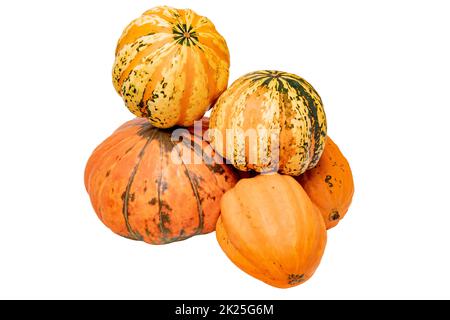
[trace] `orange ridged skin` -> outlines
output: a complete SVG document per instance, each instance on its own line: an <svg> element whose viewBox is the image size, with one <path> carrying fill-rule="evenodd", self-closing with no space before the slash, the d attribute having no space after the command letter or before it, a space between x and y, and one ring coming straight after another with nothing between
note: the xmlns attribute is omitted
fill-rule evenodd
<svg viewBox="0 0 450 320"><path fill-rule="evenodd" d="M220 212L220 200L223 194L235 185L237 177L232 167L218 163L220 158L215 154L211 154L215 161L188 164L186 159L196 157L198 152L208 147L208 143L192 136L185 141L172 142L171 137L172 130L163 130L155 128L145 119L136 118L124 124L94 150L86 166L85 173L85 185L95 211L102 222L115 233L125 237L154 244L162 244L185 239L194 235L208 233L213 231ZM181 154L185 161L181 161Z"/></svg>
<svg viewBox="0 0 450 320"><path fill-rule="evenodd" d="M123 99L129 110L138 117L148 118L152 125L161 128L168 128L176 125L189 126L196 120L200 119L209 108L227 87L229 74L229 53L226 42L209 19L198 15L190 9L177 9L165 6L160 6L147 11L141 16L130 23L125 29L117 44L116 53L112 76L115 89Z"/></svg>
<svg viewBox="0 0 450 320"><path fill-rule="evenodd" d="M347 160L341 152L337 145L328 136L324 151L319 162L316 167L306 172L297 179L309 196L312 201L319 209L324 218L327 229L332 228L338 224L340 220L344 218L352 201L354 190L354 183L351 169Z"/></svg>
<svg viewBox="0 0 450 320"><path fill-rule="evenodd" d="M327 131L326 118L321 98L312 86L304 79L294 74L272 70L264 70L250 73L238 78L220 97L212 110L210 124L210 141L215 150L230 161L237 169L245 171L252 170L259 172L267 172L278 171L283 174L298 175L314 167L317 163L323 150ZM229 135L234 134L234 139Z"/></svg>
<svg viewBox="0 0 450 320"><path fill-rule="evenodd" d="M231 261L248 274L270 285L281 288L286 288L298 285L306 281L312 276L319 264L325 248L327 235L325 225L319 212L300 185L293 177L277 174L259 175L253 178L239 180L234 188L225 193L221 201L221 214L216 226L216 237L221 247Z"/></svg>

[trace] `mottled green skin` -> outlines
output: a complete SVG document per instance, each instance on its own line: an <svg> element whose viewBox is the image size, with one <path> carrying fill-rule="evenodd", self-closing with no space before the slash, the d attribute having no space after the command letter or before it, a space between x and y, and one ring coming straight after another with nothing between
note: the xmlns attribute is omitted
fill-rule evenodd
<svg viewBox="0 0 450 320"><path fill-rule="evenodd" d="M211 143L218 152L223 155L237 168L241 170L254 170L258 172L275 171L292 175L299 175L317 164L323 151L327 134L326 118L321 98L312 86L301 77L285 72L266 70L247 74L235 81L218 100L213 109L210 122L211 134ZM257 144L251 144L249 138L249 130L255 132ZM234 139L227 139L227 132L231 131L235 135Z"/></svg>

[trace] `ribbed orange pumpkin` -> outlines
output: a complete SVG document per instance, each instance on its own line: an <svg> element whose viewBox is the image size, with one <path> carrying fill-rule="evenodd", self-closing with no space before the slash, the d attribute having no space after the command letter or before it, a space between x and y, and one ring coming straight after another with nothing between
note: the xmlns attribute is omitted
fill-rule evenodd
<svg viewBox="0 0 450 320"><path fill-rule="evenodd" d="M224 38L218 33L213 24L208 18L197 15L194 11L187 9L183 10L162 6L147 11L141 16L130 23L124 31L117 44L116 57L113 69L113 83L116 90L123 99L129 110L138 117L146 117L155 126L161 128L168 128L175 125L188 126L192 125L194 121L200 119L207 110L227 87L229 72L229 52Z"/></svg>
<svg viewBox="0 0 450 320"><path fill-rule="evenodd" d="M217 223L216 234L218 242L231 261L244 271L258 279L275 287L286 288L298 285L309 279L313 274L319 264L325 248L326 240L326 230L322 217L300 185L292 177L276 174L271 175L260 175L253 178L240 180L233 189L229 190L222 198L221 205L222 212Z"/></svg>
<svg viewBox="0 0 450 320"><path fill-rule="evenodd" d="M171 140L172 130L163 130L155 128L146 119L134 119L119 127L114 133L95 149L87 164L85 172L85 185L95 211L102 222L114 232L125 237L154 244L162 244L185 239L194 235L206 233L213 231L220 212L220 199L225 192L236 184L237 178L232 168L220 163L218 155L199 155L209 144L190 135L178 143ZM185 159L190 159L191 165ZM193 158L197 154L197 160Z"/></svg>
<svg viewBox="0 0 450 320"><path fill-rule="evenodd" d="M347 212L351 203L354 191L354 184L351 169L348 162L335 143L328 136L324 151L319 162L316 167L306 172L297 179L309 196L312 201L320 210L324 219L328 230L337 225Z"/></svg>

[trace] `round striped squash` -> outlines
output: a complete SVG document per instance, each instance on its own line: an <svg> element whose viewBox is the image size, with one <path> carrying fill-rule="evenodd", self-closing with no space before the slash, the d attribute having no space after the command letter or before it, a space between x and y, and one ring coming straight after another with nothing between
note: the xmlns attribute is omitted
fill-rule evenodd
<svg viewBox="0 0 450 320"><path fill-rule="evenodd" d="M175 125L188 126L192 125L194 121L200 119L209 108L226 88L228 83L229 69L229 52L224 38L219 34L210 20L188 9L182 10L161 6L147 11L128 25L119 39L116 50L116 56L113 69L113 83L116 90L123 99L129 110L138 117L148 118L151 124L160 128L168 128Z"/></svg>
<svg viewBox="0 0 450 320"><path fill-rule="evenodd" d="M275 171L291 175L299 175L317 164L323 150L327 129L325 113L320 96L308 82L297 75L278 71L256 71L243 76L234 82L219 98L212 111L210 123L210 137L211 143L217 152L226 157L236 168L246 171L251 169L258 172Z"/></svg>
<svg viewBox="0 0 450 320"><path fill-rule="evenodd" d="M237 178L232 167L225 165L214 151L200 154L210 145L190 134L177 143L172 140L172 129L163 130L155 128L144 119L137 118L124 124L95 149L88 162L85 171L85 185L95 211L102 222L114 232L125 237L154 244L162 244L185 239L194 235L208 233L214 230L220 211L220 201L223 194L237 183Z"/></svg>
<svg viewBox="0 0 450 320"><path fill-rule="evenodd" d="M347 160L332 139L328 137L323 154L315 168L309 170L299 177L296 177L307 193L312 201L320 210L325 222L328 230L337 225L341 219L343 219L351 204L354 191L354 183L351 169Z"/></svg>

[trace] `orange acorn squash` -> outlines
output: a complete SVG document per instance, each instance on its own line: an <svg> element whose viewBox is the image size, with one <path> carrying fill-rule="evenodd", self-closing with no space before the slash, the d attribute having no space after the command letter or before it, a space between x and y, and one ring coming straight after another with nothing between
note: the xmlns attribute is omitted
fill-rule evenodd
<svg viewBox="0 0 450 320"><path fill-rule="evenodd" d="M226 192L221 201L221 214L216 226L216 236L220 246L233 263L250 275L272 286L283 288L295 286L304 282L311 277L319 264L325 248L327 234L323 220L320 214L300 185L292 177L276 174L271 175L259 175L253 178L240 180L233 189Z"/></svg>
<svg viewBox="0 0 450 320"><path fill-rule="evenodd" d="M297 179L309 196L312 201L320 210L328 230L337 225L347 212L351 203L354 191L354 184L351 169L348 162L335 143L328 136L325 148L320 160L314 169L309 170L299 177Z"/></svg>
<svg viewBox="0 0 450 320"><path fill-rule="evenodd" d="M116 90L123 99L129 110L138 117L148 118L152 125L161 128L168 128L175 125L188 126L192 125L194 121L200 119L218 97L227 88L229 72L229 52L224 38L218 33L213 24L208 18L200 16L193 11L188 9L183 10L162 6L147 11L128 25L117 43L116 56L113 69L113 83Z"/></svg>
<svg viewBox="0 0 450 320"><path fill-rule="evenodd" d="M223 194L236 183L237 178L232 168L220 162L216 154L197 154L209 146L207 142L202 141L191 134L181 141L175 143L172 139L172 130L163 130L155 128L145 119L137 118L126 123L117 129L114 133L95 149L87 164L85 172L85 185L95 211L102 222L114 232L125 237L154 244L162 244L185 239L194 235L206 233L213 231L220 212L220 200Z"/></svg>

